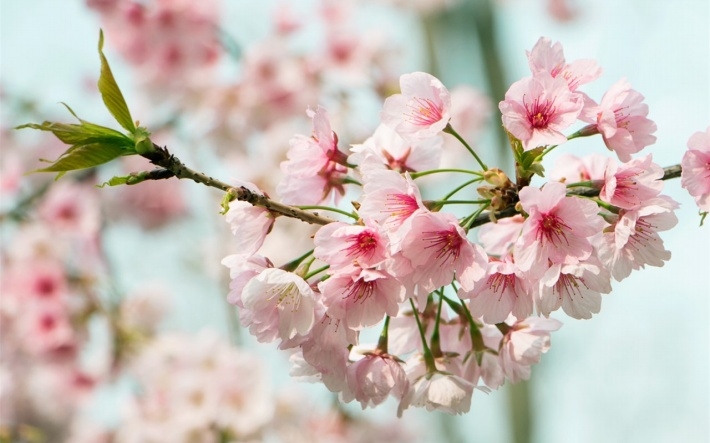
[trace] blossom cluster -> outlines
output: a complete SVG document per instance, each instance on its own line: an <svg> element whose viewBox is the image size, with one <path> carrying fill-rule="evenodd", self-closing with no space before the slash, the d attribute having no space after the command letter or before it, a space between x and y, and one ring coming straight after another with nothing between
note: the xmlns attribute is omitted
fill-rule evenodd
<svg viewBox="0 0 710 443"><path fill-rule="evenodd" d="M295 136L282 170L285 175L277 190L283 202L304 208L332 211L352 220L327 223L314 234L312 250L280 267L258 252L274 221L268 210L247 208L240 202L231 203L227 218L238 241L238 253L223 259L232 279L228 300L239 308L240 320L260 342L279 341L278 348L290 351L294 376L320 381L344 401L357 400L363 408L380 405L389 395L399 401L399 413L411 406L462 414L469 409L474 388L487 390L530 377L530 369L550 347L550 334L562 325L549 315L560 309L571 318L588 319L600 311L602 295L610 293L612 279L620 281L646 266L661 266L671 257L658 233L675 226L677 202L662 194L664 172L649 155L632 158L655 140L655 128L642 95L621 79L597 102L578 88L601 76L601 69L594 60L566 61L560 44L542 37L528 54L531 76L514 83L499 106L516 160L516 184L501 169L489 168L451 125L452 95L437 78L419 71L400 77L400 92L385 100L380 125L368 140L343 151L324 107L307 111L313 122L313 134ZM423 200L417 178L438 172L444 137L456 137L478 162L479 170L458 170L474 178L437 200ZM598 155L580 158L567 154L550 173L551 180L541 186L530 185L531 177L542 174L544 155L568 140L598 135L620 161ZM450 198L475 183L486 185L478 188L479 198L455 201ZM379 343L360 343L360 332L381 325ZM329 206L359 188L351 211ZM473 207L464 218L443 210L453 202ZM698 195L707 196L707 190L691 178L683 180ZM698 163L703 148L698 137L688 161ZM478 243L468 238L474 227L493 220L478 231ZM564 135L578 120L587 125L569 135ZM514 206L516 213L497 217Z"/></svg>

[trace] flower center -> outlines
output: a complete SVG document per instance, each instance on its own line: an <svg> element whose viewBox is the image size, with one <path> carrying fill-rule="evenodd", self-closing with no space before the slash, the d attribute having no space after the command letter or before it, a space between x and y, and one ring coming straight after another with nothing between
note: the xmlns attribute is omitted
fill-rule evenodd
<svg viewBox="0 0 710 443"><path fill-rule="evenodd" d="M455 261L459 256L463 240L454 229L447 231L424 232L423 240L430 242L429 246L424 247L427 249L433 248L437 251L435 257L437 260L441 259L445 262L450 260Z"/></svg>
<svg viewBox="0 0 710 443"><path fill-rule="evenodd" d="M350 246L346 250L348 256L365 256L363 255L371 256L374 252L377 246L377 240L372 232L368 231L365 231L350 239Z"/></svg>
<svg viewBox="0 0 710 443"><path fill-rule="evenodd" d="M409 113L405 115L407 120L415 126L429 126L441 120L442 118L442 108L436 105L432 99L424 99L415 97L408 103Z"/></svg>
<svg viewBox="0 0 710 443"><path fill-rule="evenodd" d="M361 278L357 280L352 282L351 282L346 286L346 290L344 298L352 299L355 302L359 302L363 303L373 295L374 291L376 282L372 281L366 282Z"/></svg>
<svg viewBox="0 0 710 443"><path fill-rule="evenodd" d="M540 101L540 98L536 98L532 103L525 103L525 97L523 97L523 103L527 113L528 120L531 126L536 129L543 129L547 127L556 111L553 101L545 100Z"/></svg>
<svg viewBox="0 0 710 443"><path fill-rule="evenodd" d="M563 222L554 214L545 214L542 218L538 232L537 240L542 240L543 238L549 242L556 243L563 241L569 245L569 242L566 235L566 231L570 230L570 227Z"/></svg>

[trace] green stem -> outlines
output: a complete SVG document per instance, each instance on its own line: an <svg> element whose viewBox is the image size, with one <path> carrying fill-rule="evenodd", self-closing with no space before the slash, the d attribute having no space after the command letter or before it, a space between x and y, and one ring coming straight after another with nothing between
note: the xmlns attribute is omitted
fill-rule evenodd
<svg viewBox="0 0 710 443"><path fill-rule="evenodd" d="M442 200L438 201L433 202L436 206L440 206L452 204L490 204L490 200Z"/></svg>
<svg viewBox="0 0 710 443"><path fill-rule="evenodd" d="M336 208L325 206L311 205L306 206L297 206L297 208L304 210L325 210L342 214L351 218L357 221L359 217L353 214L343 210Z"/></svg>
<svg viewBox="0 0 710 443"><path fill-rule="evenodd" d="M483 180L482 177L478 178L468 181L457 187L446 195L442 200L447 200L455 194L464 188L474 183L475 183L479 182Z"/></svg>
<svg viewBox="0 0 710 443"><path fill-rule="evenodd" d="M306 281L317 274L326 270L329 269L330 265L326 265L324 266L319 268L307 274L303 277Z"/></svg>
<svg viewBox="0 0 710 443"><path fill-rule="evenodd" d="M465 220L461 225L467 233L470 230L477 218L489 205L482 205L478 210L465 219Z"/></svg>
<svg viewBox="0 0 710 443"><path fill-rule="evenodd" d="M481 333L470 312L464 300L460 300L462 307L466 317L469 324L470 334L473 350L478 353L484 351L486 347L485 346Z"/></svg>
<svg viewBox="0 0 710 443"><path fill-rule="evenodd" d="M594 181L581 181L583 182L579 182L568 184L566 186L567 188L580 187L587 187L592 188L596 187L596 185Z"/></svg>
<svg viewBox="0 0 710 443"><path fill-rule="evenodd" d="M314 250L312 249L303 255L289 262L282 266L281 265L281 269L291 272L295 270L302 262L312 254Z"/></svg>
<svg viewBox="0 0 710 443"><path fill-rule="evenodd" d="M450 124L446 124L448 125L443 129L443 132L453 135L456 139L460 141L464 146L474 157L484 171L488 170L488 168L482 161L479 157L471 147L454 129Z"/></svg>
<svg viewBox="0 0 710 443"><path fill-rule="evenodd" d="M350 177L347 177L343 179L343 183L346 184L354 184L360 186L362 186L362 183Z"/></svg>
<svg viewBox="0 0 710 443"><path fill-rule="evenodd" d="M456 172L475 175L483 177L481 172L463 169L446 168L444 169L437 169L417 172L409 173L413 180L414 179L424 176L438 173L449 172Z"/></svg>
<svg viewBox="0 0 710 443"><path fill-rule="evenodd" d="M378 341L377 348L380 351L384 353L388 353L388 329L390 320L390 316L386 316L383 328Z"/></svg>
<svg viewBox="0 0 710 443"><path fill-rule="evenodd" d="M543 159L546 155L560 145L552 145L548 147L539 155L538 155L535 161L538 162L542 161Z"/></svg>
<svg viewBox="0 0 710 443"><path fill-rule="evenodd" d="M426 341L425 332L421 323L418 312L414 304L413 299L410 298L410 304L413 310L413 314L415 318L418 328L420 335L421 343L422 341L423 354L427 370L427 372L435 372L437 371L434 358L431 351L428 346Z"/></svg>
<svg viewBox="0 0 710 443"><path fill-rule="evenodd" d="M444 302L441 298L443 298L443 290L439 290L435 292L440 295L440 296L435 323L434 330L431 337L431 347L432 353L435 358L442 357L443 353L441 349L440 340L440 333L439 329L442 310Z"/></svg>

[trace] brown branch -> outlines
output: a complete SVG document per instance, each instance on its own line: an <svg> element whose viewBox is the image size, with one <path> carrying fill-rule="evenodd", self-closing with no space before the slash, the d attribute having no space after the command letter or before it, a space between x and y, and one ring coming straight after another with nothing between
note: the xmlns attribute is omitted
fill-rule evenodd
<svg viewBox="0 0 710 443"><path fill-rule="evenodd" d="M323 225L328 224L336 220L274 201L265 196L254 192L244 187L234 187L199 172L193 170L184 165L180 160L171 154L164 148L154 145L154 151L142 155L156 165L165 169L153 171L145 178L155 180L168 178L173 176L182 179L189 179L201 184L219 189L233 195L235 199L247 202L255 206L263 207L275 213L292 218L296 218L308 223ZM674 165L665 168L662 180L666 180L681 177L681 165ZM509 218L518 214L513 203L500 211L493 213L495 219ZM586 197L595 197L599 195L599 189L593 188L588 188L580 190L572 190L568 194ZM491 222L491 212L484 212L475 219L469 227L473 228Z"/></svg>
<svg viewBox="0 0 710 443"><path fill-rule="evenodd" d="M153 171L146 176L147 180L165 179L173 176L179 179L189 179L201 184L221 190L228 193L238 200L247 202L255 206L263 207L274 213L292 218L299 219L307 223L323 225L328 224L336 220L274 201L265 196L254 192L244 187L235 187L189 168L175 156L169 153L167 149L153 144L154 150L141 155L156 165L165 169Z"/></svg>

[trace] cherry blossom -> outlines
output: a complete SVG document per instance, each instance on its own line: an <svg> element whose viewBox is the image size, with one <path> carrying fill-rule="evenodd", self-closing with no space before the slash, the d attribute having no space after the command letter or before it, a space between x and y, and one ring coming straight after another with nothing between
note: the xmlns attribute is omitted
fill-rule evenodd
<svg viewBox="0 0 710 443"><path fill-rule="evenodd" d="M416 214L428 211L423 204L420 192L418 187L407 173L401 175L394 171L384 170L375 172L366 177L363 189L363 193L360 198L360 207L358 211L361 217L374 220L379 223L391 234L399 230L405 222ZM393 250L397 250L395 246L398 242L394 241L391 235L390 239L393 244Z"/></svg>
<svg viewBox="0 0 710 443"><path fill-rule="evenodd" d="M383 123L387 125L405 139L425 139L439 134L446 126L450 119L451 100L450 93L440 81L431 75L423 72L414 72L400 76L401 94L396 94L387 98L384 104L381 118Z"/></svg>
<svg viewBox="0 0 710 443"><path fill-rule="evenodd" d="M409 231L402 240L402 255L411 261L414 271L414 282L428 293L442 286L450 284L455 276L464 289L469 289L473 286L473 282L483 276L487 265L486 256L481 247L470 242L467 238L456 217L451 214L438 212L440 213L421 213L413 218Z"/></svg>
<svg viewBox="0 0 710 443"><path fill-rule="evenodd" d="M660 196L645 202L642 206L629 210L621 210L618 215L609 215L605 216L612 222L611 226L605 229L599 244L599 258L610 271L615 280L620 281L629 276L632 270L639 270L647 265L659 267L663 266L665 261L670 259L671 253L664 248L663 242L658 233L669 229L676 225L678 220L673 211L678 208L678 203L666 196Z"/></svg>
<svg viewBox="0 0 710 443"><path fill-rule="evenodd" d="M377 226L369 224L365 226L351 225L340 222L327 224L319 229L314 238L314 256L330 265L330 272L334 273L339 271L348 272L350 267L370 268L378 265L387 258L387 239L380 232Z"/></svg>
<svg viewBox="0 0 710 443"><path fill-rule="evenodd" d="M605 173L605 180L600 192L600 199L618 207L626 209L632 209L640 206L645 202L659 195L663 187L662 177L664 173L661 167L652 162L652 155L632 160L627 163L619 165L610 158Z"/></svg>
<svg viewBox="0 0 710 443"><path fill-rule="evenodd" d="M527 52L528 60L531 71L534 74L544 72L549 73L553 78L560 77L564 79L568 84L570 91L576 91L579 86L590 82L598 78L601 74L602 70L594 60L579 60L567 65L563 52L562 45L558 42L552 45L551 40L542 36L530 52Z"/></svg>
<svg viewBox="0 0 710 443"><path fill-rule="evenodd" d="M517 266L522 270L538 276L548 269L548 260L558 264L567 263L572 264L588 258L592 253L592 245L589 238L601 230L604 221L597 215L598 207L593 202L566 196L565 186L557 182L549 182L541 189L526 187L520 191L520 203L529 216L524 224L522 232L516 243L514 255Z"/></svg>
<svg viewBox="0 0 710 443"><path fill-rule="evenodd" d="M530 150L540 146L557 145L567 142L567 137L561 132L575 122L581 111L584 104L581 95L570 91L564 79L560 77L554 78L549 73L541 72L512 84L506 93L504 101L500 102L499 107L502 114L502 119L505 129L522 142L524 150Z"/></svg>
<svg viewBox="0 0 710 443"><path fill-rule="evenodd" d="M682 169L681 184L695 199L696 203L702 212L710 212L710 127L704 132L697 132L692 135L688 141L687 145L689 149L685 153L681 162Z"/></svg>
<svg viewBox="0 0 710 443"><path fill-rule="evenodd" d="M337 274L322 282L318 286L323 296L322 300L330 317L343 320L349 328L359 330L376 324L382 320L385 315L396 316L398 311L398 304L405 300L405 288L399 281L386 272L369 269L363 269L356 273L350 274Z"/></svg>
<svg viewBox="0 0 710 443"><path fill-rule="evenodd" d="M256 253L262 245L266 236L273 226L274 219L270 212L265 208L252 205L248 202L235 200L229 203L229 209L225 216L225 221L229 224L235 239L235 243L234 247L239 253L247 256Z"/></svg>
<svg viewBox="0 0 710 443"><path fill-rule="evenodd" d="M562 326L561 322L555 319L548 319L536 317L529 317L522 320L516 321L504 337L500 352L501 365L506 378L513 383L529 379L532 365L539 363L541 356L550 349L550 333L557 330Z"/></svg>
<svg viewBox="0 0 710 443"><path fill-rule="evenodd" d="M312 329L299 346L302 352L301 356L303 360L301 368L294 366L291 374L298 373L299 370L322 382L331 392L338 392L345 396L349 396L347 376L347 367L349 354L348 346L358 344L359 333L347 327L343 321L331 318L327 313L319 316L320 320L316 321ZM294 354L291 359L293 363L298 362L299 354Z"/></svg>
<svg viewBox="0 0 710 443"><path fill-rule="evenodd" d="M253 255L233 254L224 258L221 263L225 266L229 268L231 281L230 284L230 291L227 298L227 302L243 307L241 298L243 290L247 283L254 277L258 275L267 268L272 268L273 265L268 258L258 255Z"/></svg>
<svg viewBox="0 0 710 443"><path fill-rule="evenodd" d="M250 331L260 342L270 342L278 337L285 341L293 338L297 335L303 336L307 334L313 326L315 319L316 300L312 289L302 278L292 273L276 268L267 268L258 275L250 280L244 287L241 298L245 311L249 313L245 326L249 326Z"/></svg>
<svg viewBox="0 0 710 443"><path fill-rule="evenodd" d="M558 158L548 175L550 180L559 181L569 184L591 181L600 184L604 182L607 166L610 160L609 158L599 154L592 154L581 158L574 155L565 153Z"/></svg>
<svg viewBox="0 0 710 443"><path fill-rule="evenodd" d="M350 163L357 164L361 173L365 175L369 169L376 168L382 169L386 168L401 172L410 172L434 169L439 166L443 141L442 137L438 136L420 140L406 140L389 127L381 123L372 135L362 144L356 144L351 147L352 153L348 159Z"/></svg>
<svg viewBox="0 0 710 443"><path fill-rule="evenodd" d="M593 103L585 108L584 112L580 115L580 119L593 124L592 127L601 134L608 149L614 151L622 162L627 162L631 160L631 154L637 153L647 146L655 143L656 137L652 135L656 130L656 124L648 118L648 106L643 102L644 96L632 89L628 81L621 79L610 88L604 95L600 104Z"/></svg>
<svg viewBox="0 0 710 443"><path fill-rule="evenodd" d="M520 214L516 216L499 220L495 223L487 224L481 227L478 233L478 239L485 251L490 255L502 257L510 253L512 248L520 234L525 220Z"/></svg>
<svg viewBox="0 0 710 443"><path fill-rule="evenodd" d="M459 290L458 296L463 299L470 299L471 311L488 323L493 324L502 322L511 314L518 318L524 318L533 314L533 294L531 286L527 279L508 256L505 261L491 260L488 265L486 275L478 282L474 286L472 291Z"/></svg>
<svg viewBox="0 0 710 443"><path fill-rule="evenodd" d="M353 348L350 355L355 357L355 361L347 367L347 378L349 387L354 399L361 403L363 410L367 407L374 407L384 402L390 395L395 398L401 400L409 388L409 381L401 364L396 357L377 350L368 350L361 346L357 349Z"/></svg>
<svg viewBox="0 0 710 443"><path fill-rule="evenodd" d="M428 411L439 410L454 415L462 414L469 411L474 388L472 383L456 375L436 371L423 375L414 381L407 393L400 403L397 416L401 416L403 411L410 406L425 407Z"/></svg>
<svg viewBox="0 0 710 443"><path fill-rule="evenodd" d="M579 319L589 319L594 314L599 312L601 307L601 295L611 292L610 277L608 272L595 257L585 261L574 264L554 264L545 272L540 281L540 288L536 302L538 312L546 317L553 311L561 307L568 316Z"/></svg>
<svg viewBox="0 0 710 443"><path fill-rule="evenodd" d="M315 112L309 110L308 114L313 120L313 135L309 137L298 135L291 139L288 154L289 159L281 164L281 169L286 175L277 187L277 192L281 195L283 203L302 205L317 204L332 197L337 198L345 192L343 186L347 168L341 164L346 161L346 155L337 149L337 137L331 129L330 123L325 109L319 106Z"/></svg>

